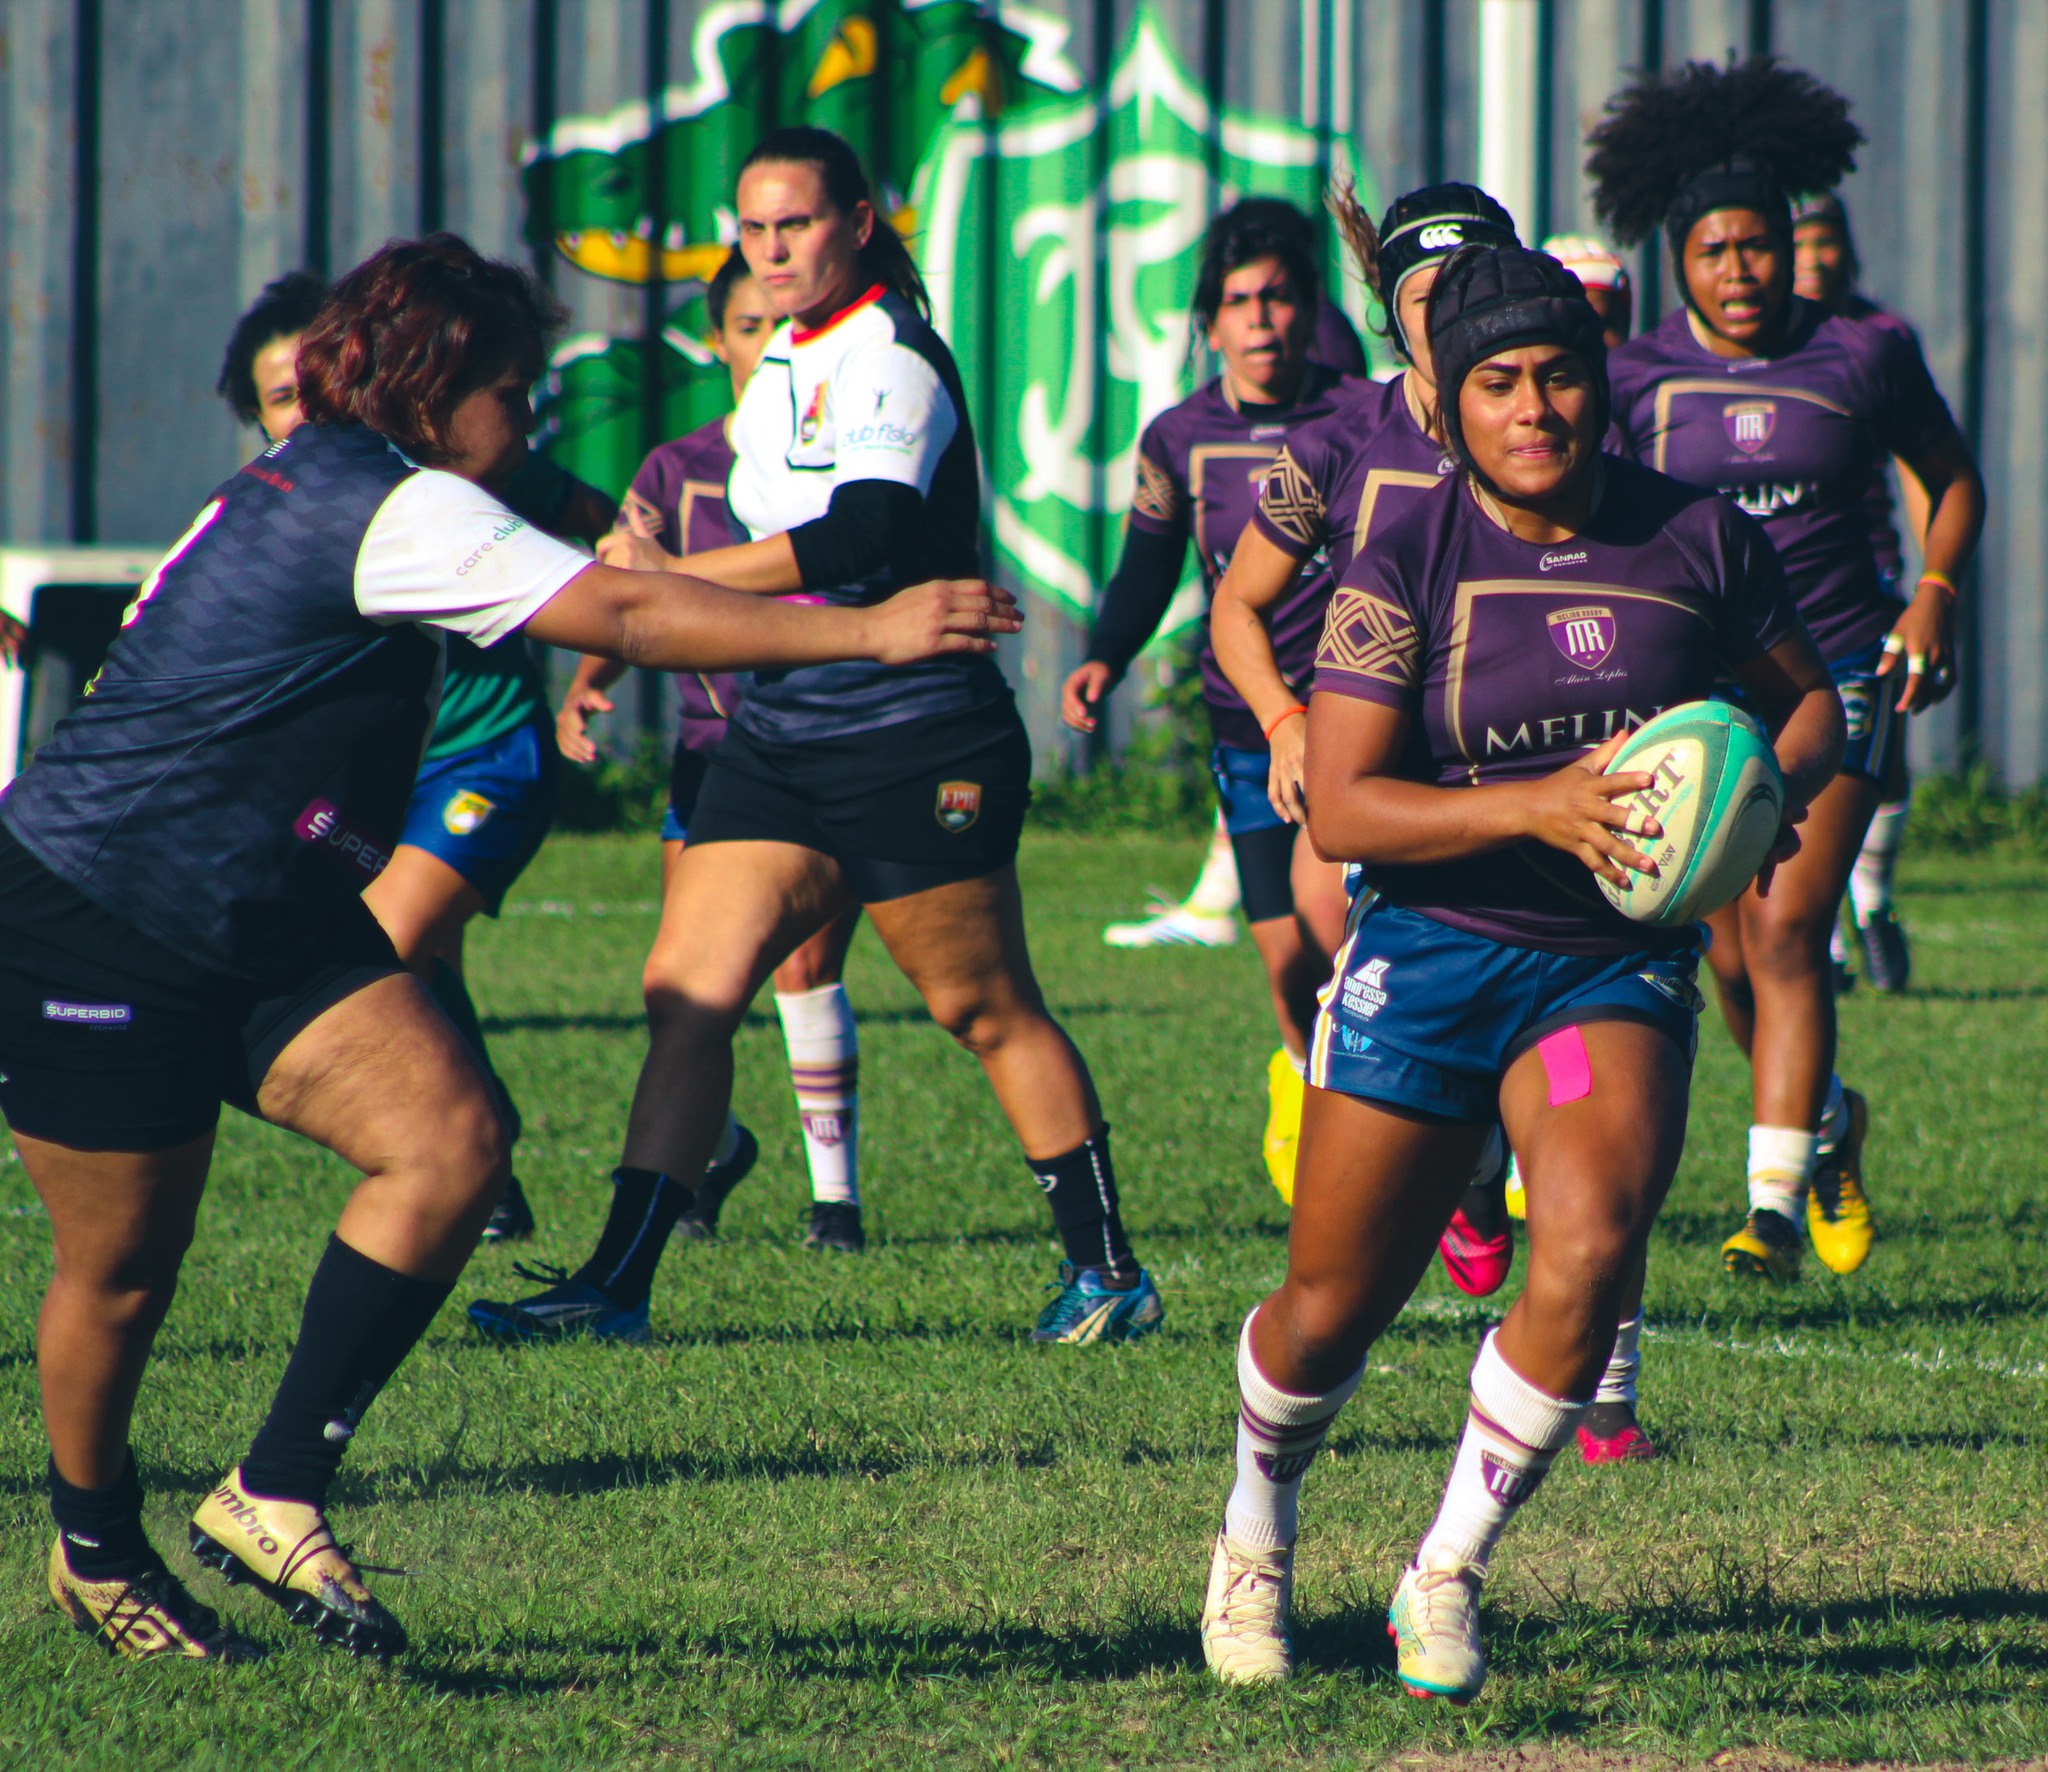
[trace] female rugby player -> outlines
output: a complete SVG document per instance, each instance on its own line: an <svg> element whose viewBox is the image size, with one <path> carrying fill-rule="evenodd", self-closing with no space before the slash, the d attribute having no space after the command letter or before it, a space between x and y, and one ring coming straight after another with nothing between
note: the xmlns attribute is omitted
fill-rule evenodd
<svg viewBox="0 0 2048 1772"><path fill-rule="evenodd" d="M1213 596L1276 452L1290 435L1333 414L1367 384L1344 379L1309 358L1321 300L1301 212L1278 199L1254 197L1218 215L1207 230L1190 313L1191 332L1222 360L1222 374L1148 424L1138 444L1136 482L1122 556L1097 613L1086 661L1063 684L1062 717L1077 730L1094 731L1101 705L1157 630L1180 583L1190 540L1195 545L1205 592ZM1300 1083L1316 1002L1342 922L1343 896L1337 870L1319 861L1266 799L1267 739L1263 726L1228 680L1205 639L1200 667L1213 740L1211 763L1251 936L1265 967L1281 1042L1268 1067L1270 1106L1264 1156L1277 1186L1290 1186ZM1275 618L1289 666L1304 684L1332 579L1320 568L1302 575Z"/></svg>
<svg viewBox="0 0 2048 1772"><path fill-rule="evenodd" d="M804 1247L859 1252L865 1245L857 1181L858 1051L854 1016L841 979L859 913L855 905L802 945L774 974L775 1000L789 1058L813 1195ZM653 450L632 481L615 532L597 550L609 565L675 571L690 553L726 546L733 540L725 490L733 462L728 415ZM677 678L681 716L662 831L664 891L672 880L710 754L722 740L743 688L737 675L693 673ZM736 247L706 288L710 346L728 370L736 404L780 320ZM592 657L581 662L556 720L562 753L578 763L596 759L587 721L613 710L604 692L622 673L615 661ZM713 1236L724 1199L747 1171L730 1158L752 1137L729 1116L728 1132L713 1162L675 1228L696 1238Z"/></svg>
<svg viewBox="0 0 2048 1772"><path fill-rule="evenodd" d="M687 1193L670 1179L699 1171L728 1114L734 1032L759 987L798 946L856 902L936 1020L980 1061L1051 1209L1068 1258L1034 1337L1070 1343L1125 1340L1155 1328L1164 1311L1123 1230L1106 1126L1085 1063L1046 1009L1029 961L1014 861L1029 789L1030 748L1007 685L991 659L958 657L898 668L851 665L756 674L705 774L646 973L650 1037L605 1229L590 1260L555 1287L516 1306L479 1301L478 1327L526 1339L568 1333L641 1334L655 1265ZM735 200L747 265L785 319L747 385L734 421L729 506L752 540L691 557L691 570L758 596L861 606L894 584L979 558L979 476L969 419L951 353L930 327L921 280L901 239L875 209L854 151L829 130L795 126L770 133L744 160Z"/></svg>
<svg viewBox="0 0 2048 1772"><path fill-rule="evenodd" d="M1595 205L1626 244L1663 227L1684 305L1614 356L1612 389L1620 448L1662 471L1721 490L1762 522L1781 556L1796 602L1841 691L1850 733L1839 779L1814 801L1802 848L1767 899L1751 893L1716 915L1710 957L1725 1017L1754 1071L1746 1222L1722 1247L1728 1271L1791 1281L1800 1270L1802 1215L1822 1262L1842 1274L1862 1264L1874 1236L1860 1160L1868 1109L1836 1076L1836 1023L1829 940L1847 880L1902 736L1901 719L1940 698L1950 669L1955 591L1983 524L1984 492L1975 464L1916 348L1898 332L1831 315L1793 293L1794 243L1787 189L1826 190L1851 166L1860 136L1840 95L1762 57L1727 69L1698 63L1625 90L1591 138ZM1923 568L1910 605L1901 606L1879 575L1864 499L1887 454L1899 457L1930 495Z"/></svg>
<svg viewBox="0 0 2048 1772"><path fill-rule="evenodd" d="M0 800L0 1106L54 1231L55 1271L39 1320L38 1354L57 1538L49 1558L49 1591L72 1620L122 1654L239 1658L249 1646L187 1592L146 1539L128 1429L141 1376L192 1234L224 1099L332 1150L363 1172L313 1275L298 1339L262 1430L194 1517L192 1543L201 1562L276 1599L296 1620L360 1653L395 1654L406 1639L331 1536L323 1502L351 1433L450 1292L508 1174L505 1129L474 1058L362 901L403 824L450 632L490 647L524 635L661 669L805 666L856 656L892 663L988 649L1017 624L1008 597L977 583L921 586L876 609L799 609L594 563L515 516L489 491L520 464L553 312L528 275L442 235L385 247L335 286L297 354L302 425L221 486L139 590L93 688Z"/></svg>
<svg viewBox="0 0 2048 1772"><path fill-rule="evenodd" d="M1708 695L1718 666L1736 674L1765 712L1794 811L1827 782L1841 747L1840 707L1759 527L1713 495L1599 453L1609 419L1600 321L1575 280L1544 254L1475 246L1440 268L1427 320L1447 440L1461 470L1355 560L1331 606L1317 658L1304 797L1316 847L1364 867L1315 1038L1285 1281L1248 1319L1239 1346L1238 1475L1212 1559L1201 1634L1209 1667L1229 1683L1284 1678L1293 1666L1289 1610L1299 1482L1337 1411L1360 1382L1366 1350L1408 1299L1497 1117L1524 1163L1531 1236L1527 1284L1472 1371L1470 1415L1439 1514L1397 1587L1390 1616L1400 1681L1410 1692L1469 1701L1485 1679L1476 1603L1494 1544L1571 1434L1609 1354L1622 1297L1680 1155L1696 1030L1698 929L1655 930L1620 917L1595 888L1652 866L1632 840L1662 833L1614 802L1652 779L1639 772L1601 773L1630 729L1654 710Z"/></svg>
<svg viewBox="0 0 2048 1772"><path fill-rule="evenodd" d="M1267 739L1267 752L1238 759L1240 790L1267 817L1281 850L1316 887L1318 939L1304 1032L1314 1017L1312 993L1324 984L1337 935L1322 907L1341 889L1341 869L1293 838L1304 821L1301 789L1308 648L1288 646L1281 629L1290 623L1311 649L1332 587L1367 540L1452 469L1435 422L1435 387L1421 321L1438 266L1462 243L1517 244L1513 221L1497 202L1473 186L1452 183L1411 192L1394 202L1377 230L1349 187L1332 195L1332 207L1359 276L1379 304L1388 339L1408 366L1389 384L1354 384L1335 413L1289 437L1262 484L1248 525L1241 527L1216 593L1209 634L1218 667ZM1445 1266L1462 1289L1484 1296L1504 1283L1513 1250L1494 1160L1445 1233ZM1290 1200L1301 1105L1300 1073L1275 1059L1268 1160L1277 1189Z"/></svg>
<svg viewBox="0 0 2048 1772"><path fill-rule="evenodd" d="M494 1066L462 969L463 931L477 913L497 916L506 893L539 848L550 827L555 796L555 755L542 686L529 648L516 644L484 649L451 632L440 702L399 841L365 896L373 914L471 1046L489 1077L515 1145L522 1125L517 1104ZM272 282L240 320L231 337L217 389L241 418L279 442L302 422L295 366L301 335L326 296L326 281L313 272L294 271ZM593 541L612 521L611 501L544 458L530 453L498 491L508 507L550 534ZM521 1239L532 1234L533 1216L515 1173L485 1227L486 1240Z"/></svg>

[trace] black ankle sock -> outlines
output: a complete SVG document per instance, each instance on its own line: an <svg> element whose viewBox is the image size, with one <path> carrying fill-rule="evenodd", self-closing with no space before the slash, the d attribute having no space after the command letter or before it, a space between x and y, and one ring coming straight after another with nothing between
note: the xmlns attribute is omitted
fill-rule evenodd
<svg viewBox="0 0 2048 1772"><path fill-rule="evenodd" d="M349 1441L367 1409L426 1330L453 1285L399 1274L331 1236L308 1291L299 1338L266 1419L241 1466L245 1486L256 1494L321 1505Z"/></svg>
<svg viewBox="0 0 2048 1772"><path fill-rule="evenodd" d="M613 1174L613 1195L607 1220L594 1254L572 1277L599 1288L620 1306L634 1306L648 1296L656 1269L678 1217L693 1203L693 1191L658 1172L620 1166Z"/></svg>
<svg viewBox="0 0 2048 1772"><path fill-rule="evenodd" d="M1108 1281L1135 1284L1140 1270L1120 1220L1117 1189L1109 1145L1110 1128L1106 1124L1075 1150L1049 1160L1026 1160L1049 1202L1067 1259L1077 1268L1093 1268Z"/></svg>
<svg viewBox="0 0 2048 1772"><path fill-rule="evenodd" d="M426 981L429 992L470 1048L488 1079L505 1120L509 1141L516 1143L522 1130L522 1119L516 1103L493 1065L477 1012L460 972L439 959Z"/></svg>
<svg viewBox="0 0 2048 1772"><path fill-rule="evenodd" d="M104 1489L77 1488L61 1478L52 1460L47 1474L51 1514L65 1545L65 1558L76 1575L97 1581L130 1573L139 1565L155 1560L141 1523L143 1494L131 1454L119 1479Z"/></svg>

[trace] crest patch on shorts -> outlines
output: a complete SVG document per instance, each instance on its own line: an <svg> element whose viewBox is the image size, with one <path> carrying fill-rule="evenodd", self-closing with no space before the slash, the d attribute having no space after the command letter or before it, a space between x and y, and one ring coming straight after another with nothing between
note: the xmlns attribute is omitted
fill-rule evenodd
<svg viewBox="0 0 2048 1772"><path fill-rule="evenodd" d="M445 827L450 834L460 836L471 834L485 822L495 809L495 804L480 794L466 789L454 794L444 807L442 818Z"/></svg>
<svg viewBox="0 0 2048 1772"><path fill-rule="evenodd" d="M939 783L935 813L938 822L949 832L963 832L977 821L981 807L981 784L973 782L950 781Z"/></svg>

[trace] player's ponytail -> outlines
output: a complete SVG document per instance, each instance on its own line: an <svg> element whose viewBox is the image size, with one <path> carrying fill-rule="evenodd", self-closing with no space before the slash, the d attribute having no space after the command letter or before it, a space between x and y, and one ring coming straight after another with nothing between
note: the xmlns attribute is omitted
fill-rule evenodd
<svg viewBox="0 0 2048 1772"><path fill-rule="evenodd" d="M759 163L810 164L818 169L828 201L843 214L850 214L859 204L868 203L873 213L872 230L857 259L864 285L880 284L907 302L927 321L932 313L929 295L904 238L875 201L869 181L853 148L844 138L825 128L794 124L771 131L748 153L739 170L741 174Z"/></svg>

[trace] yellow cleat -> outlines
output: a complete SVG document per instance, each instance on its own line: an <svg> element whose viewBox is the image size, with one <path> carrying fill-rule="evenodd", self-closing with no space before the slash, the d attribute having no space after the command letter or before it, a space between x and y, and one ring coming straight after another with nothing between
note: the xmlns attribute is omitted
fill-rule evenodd
<svg viewBox="0 0 2048 1772"><path fill-rule="evenodd" d="M1526 1195L1519 1169L1518 1162L1511 1153L1504 1189L1505 1206L1509 1217L1517 1222L1526 1221L1527 1213Z"/></svg>
<svg viewBox="0 0 2048 1772"><path fill-rule="evenodd" d="M48 1565L48 1587L53 1601L78 1629L95 1636L109 1652L124 1659L185 1658L235 1663L256 1659L258 1649L189 1593L170 1570L152 1554L149 1565L124 1576L102 1579L79 1575L70 1566L61 1537L53 1544Z"/></svg>
<svg viewBox="0 0 2048 1772"><path fill-rule="evenodd" d="M1839 1147L1816 1162L1814 1178L1807 1197L1807 1223L1816 1254L1831 1271L1843 1275L1855 1272L1866 1260L1876 1232L1861 1178L1861 1155L1868 1127L1867 1100L1857 1091L1844 1090L1850 1125Z"/></svg>
<svg viewBox="0 0 2048 1772"><path fill-rule="evenodd" d="M1736 1277L1768 1279L1780 1283L1791 1283L1799 1278L1801 1247L1795 1225L1783 1214L1767 1208L1757 1208L1750 1211L1743 1227L1723 1244L1721 1254L1727 1273Z"/></svg>
<svg viewBox="0 0 2048 1772"><path fill-rule="evenodd" d="M237 1468L222 1479L196 1512L189 1532L194 1557L233 1585L250 1585L273 1600L297 1623L354 1654L389 1658L405 1650L408 1637L400 1624L367 1590L354 1564L336 1542L320 1509L305 1503L249 1493Z"/></svg>
<svg viewBox="0 0 2048 1772"><path fill-rule="evenodd" d="M1263 1139L1263 1155L1273 1186L1290 1208L1293 1200L1296 1158L1305 1091L1304 1082L1284 1048L1275 1052L1268 1065L1269 1113Z"/></svg>

